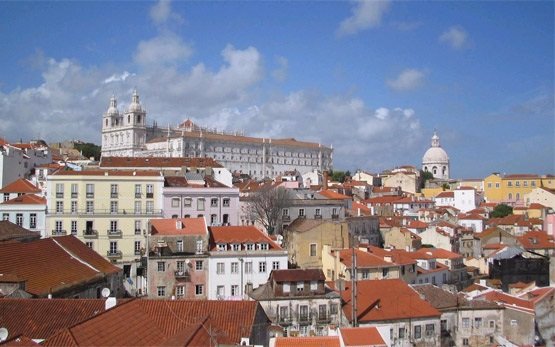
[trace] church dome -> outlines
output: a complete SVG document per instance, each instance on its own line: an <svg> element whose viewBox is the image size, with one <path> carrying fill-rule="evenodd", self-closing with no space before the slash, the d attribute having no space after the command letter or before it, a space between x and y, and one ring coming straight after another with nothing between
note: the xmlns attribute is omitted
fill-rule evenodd
<svg viewBox="0 0 555 347"><path fill-rule="evenodd" d="M135 89L132 97L132 101L128 108L128 112L142 112L142 108L139 101L139 97L136 90Z"/></svg>
<svg viewBox="0 0 555 347"><path fill-rule="evenodd" d="M422 160L423 163L447 163L449 162L449 158L446 152L443 148L439 147L430 147L425 153Z"/></svg>
<svg viewBox="0 0 555 347"><path fill-rule="evenodd" d="M119 112L117 108L117 101L115 97L116 96L112 96L110 100L110 105L107 111L106 112L107 115L118 115L119 113Z"/></svg>

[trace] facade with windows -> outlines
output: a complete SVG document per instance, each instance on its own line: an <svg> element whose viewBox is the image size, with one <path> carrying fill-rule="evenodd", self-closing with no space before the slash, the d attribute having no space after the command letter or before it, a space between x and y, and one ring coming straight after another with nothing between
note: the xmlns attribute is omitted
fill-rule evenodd
<svg viewBox="0 0 555 347"><path fill-rule="evenodd" d="M0 214L3 220L9 221L31 231L40 233L42 239L46 234L45 230L46 210L47 207L45 198L37 196L33 194L26 194L0 203Z"/></svg>
<svg viewBox="0 0 555 347"><path fill-rule="evenodd" d="M283 249L264 233L252 226L222 226L210 228L211 238L208 266L208 287L207 298L212 300L217 299L238 300L246 297L247 288L255 288L266 283L272 270L287 269L288 265L287 252Z"/></svg>
<svg viewBox="0 0 555 347"><path fill-rule="evenodd" d="M46 236L74 235L98 253L123 269L126 277L131 279L128 290L132 295L144 293L146 286L144 270L141 265L141 259L147 242L147 226L149 219L162 217L162 199L163 177L156 171L117 171L99 170L97 171L59 171L48 177L47 198Z"/></svg>
<svg viewBox="0 0 555 347"><path fill-rule="evenodd" d="M340 308L341 303L339 294L325 286L325 277L321 269L287 269L272 271L268 282L247 294L253 299L259 302L273 325L280 325L288 336L297 336L326 335L332 326L338 326L341 321L340 316L341 312Z"/></svg>
<svg viewBox="0 0 555 347"><path fill-rule="evenodd" d="M206 175L200 182L189 180L185 177L166 177L165 180L163 194L163 201L164 218L183 218L204 217L209 226L228 225L237 225L239 216L239 189L235 187L228 187Z"/></svg>
<svg viewBox="0 0 555 347"><path fill-rule="evenodd" d="M148 297L155 299L206 299L209 235L204 218L184 218L182 219L152 219L150 225L148 263Z"/></svg>

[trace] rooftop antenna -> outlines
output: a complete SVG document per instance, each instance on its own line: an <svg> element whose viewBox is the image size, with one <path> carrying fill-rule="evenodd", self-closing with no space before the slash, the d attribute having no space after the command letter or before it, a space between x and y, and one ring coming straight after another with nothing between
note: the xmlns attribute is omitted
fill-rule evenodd
<svg viewBox="0 0 555 347"><path fill-rule="evenodd" d="M0 327L0 343L4 341L6 341L7 338L9 333L8 332L7 328L2 327L1 329Z"/></svg>

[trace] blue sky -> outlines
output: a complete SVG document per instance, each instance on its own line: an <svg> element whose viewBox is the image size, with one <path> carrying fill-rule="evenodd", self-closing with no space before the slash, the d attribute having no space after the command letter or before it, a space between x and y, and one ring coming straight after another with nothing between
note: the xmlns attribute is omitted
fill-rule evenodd
<svg viewBox="0 0 555 347"><path fill-rule="evenodd" d="M443 147L450 156L452 177L480 178L492 172L554 174L555 169L554 60L554 2L524 1L310 2L253 2L249 1L211 2L1 2L0 9L0 134L10 140L43 138L50 142L73 138L100 143L100 120L112 94L116 94L121 111L127 106L133 88L137 88L150 118L165 126L190 118L201 125L230 130L242 130L251 136L290 137L334 146L334 165L338 169L378 171L406 164L418 166L436 128Z"/></svg>

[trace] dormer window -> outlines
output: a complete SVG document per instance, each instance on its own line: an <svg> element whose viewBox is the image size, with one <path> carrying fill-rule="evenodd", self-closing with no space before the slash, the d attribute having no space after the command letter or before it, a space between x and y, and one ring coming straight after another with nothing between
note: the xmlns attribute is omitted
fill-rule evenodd
<svg viewBox="0 0 555 347"><path fill-rule="evenodd" d="M268 250L268 244L266 243L260 243L259 245L259 249L262 250Z"/></svg>
<svg viewBox="0 0 555 347"><path fill-rule="evenodd" d="M247 243L246 245L246 249L247 251L251 251L254 250L254 244L250 243Z"/></svg>
<svg viewBox="0 0 555 347"><path fill-rule="evenodd" d="M239 244L233 244L232 247L233 251L240 251L241 249L241 245Z"/></svg>
<svg viewBox="0 0 555 347"><path fill-rule="evenodd" d="M283 284L283 292L286 293L290 293L290 283L286 282L284 283Z"/></svg>
<svg viewBox="0 0 555 347"><path fill-rule="evenodd" d="M228 245L224 244L218 244L217 246L217 250L220 251L225 251L227 247L226 246Z"/></svg>

